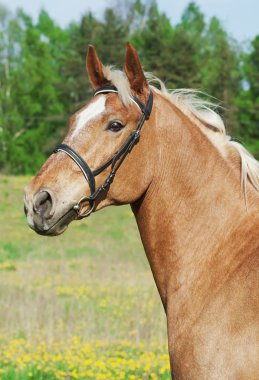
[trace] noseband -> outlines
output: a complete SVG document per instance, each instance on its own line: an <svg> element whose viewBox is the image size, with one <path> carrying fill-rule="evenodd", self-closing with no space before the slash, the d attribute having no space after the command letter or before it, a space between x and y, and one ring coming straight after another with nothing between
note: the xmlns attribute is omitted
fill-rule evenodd
<svg viewBox="0 0 259 380"><path fill-rule="evenodd" d="M153 94L151 90L149 96L147 105L145 105L132 95L131 98L138 106L142 112L142 114L135 129L131 133L126 140L113 156L98 168L92 171L83 158L72 148L65 144L60 144L55 147L54 153L61 151L65 153L78 165L89 185L91 195L82 197L71 209L77 213L79 219L89 216L94 210L96 200L110 185L113 181L117 171L125 159L139 139L141 129L145 121L149 119L151 113L153 102ZM108 166L112 166L109 174L102 185L96 189L95 177L105 170ZM105 86L95 91L94 95L109 93L118 93L116 86ZM89 204L89 209L84 213L80 213L82 205L86 200Z"/></svg>

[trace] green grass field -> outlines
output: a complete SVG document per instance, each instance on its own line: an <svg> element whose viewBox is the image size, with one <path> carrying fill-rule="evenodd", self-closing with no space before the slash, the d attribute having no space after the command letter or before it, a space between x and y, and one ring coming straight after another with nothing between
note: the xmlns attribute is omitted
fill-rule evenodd
<svg viewBox="0 0 259 380"><path fill-rule="evenodd" d="M166 380L170 379L166 335L166 321L160 300L142 247L134 218L129 207L111 207L93 215L89 219L73 223L63 236L49 238L38 236L28 228L23 212L23 188L30 178L0 176L0 380L26 380L119 379L157 379Z"/></svg>

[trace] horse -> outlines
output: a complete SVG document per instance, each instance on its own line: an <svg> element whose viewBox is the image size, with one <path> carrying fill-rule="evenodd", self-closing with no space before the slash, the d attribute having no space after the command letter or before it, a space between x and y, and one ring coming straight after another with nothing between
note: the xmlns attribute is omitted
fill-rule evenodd
<svg viewBox="0 0 259 380"><path fill-rule="evenodd" d="M25 190L24 207L29 226L40 235L52 236L64 233L70 222L83 218L108 206L130 204L136 220L142 241L167 318L168 344L172 377L179 380L259 379L258 279L259 229L259 162L241 145L226 134L224 123L209 101L202 99L196 91L184 89L169 91L160 79L150 78L144 73L135 48L129 42L126 46L124 70L120 71L103 65L92 45L88 47L86 64L90 82L95 92L91 100L71 117L67 133L62 144L57 145L53 152Z"/></svg>

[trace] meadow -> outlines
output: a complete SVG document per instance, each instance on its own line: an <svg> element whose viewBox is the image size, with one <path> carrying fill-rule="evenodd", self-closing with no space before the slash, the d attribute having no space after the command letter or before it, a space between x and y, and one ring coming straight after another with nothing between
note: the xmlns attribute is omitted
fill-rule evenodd
<svg viewBox="0 0 259 380"><path fill-rule="evenodd" d="M110 207L95 214L86 220L73 223L63 236L49 238L38 236L28 228L23 212L23 187L29 181L28 177L0 176L0 380L57 380L88 379L107 380L111 379L142 380L155 379L170 380L167 348L165 316L140 239L132 212L129 207Z"/></svg>

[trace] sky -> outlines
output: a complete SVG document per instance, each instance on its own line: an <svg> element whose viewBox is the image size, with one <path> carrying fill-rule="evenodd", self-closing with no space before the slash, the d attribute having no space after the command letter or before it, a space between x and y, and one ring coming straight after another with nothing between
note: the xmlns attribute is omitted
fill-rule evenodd
<svg viewBox="0 0 259 380"><path fill-rule="evenodd" d="M196 3L205 15L207 20L213 16L217 16L221 21L223 26L231 36L241 42L253 39L259 32L259 0L196 0ZM27 0L0 0L0 2L7 6L13 12L17 7L21 7L36 20L40 9L43 8L48 11L49 15L56 20L58 24L64 27L72 21L78 21L83 13L91 10L96 17L101 17L104 9L117 2L119 0ZM182 12L191 0L157 0L158 8L162 11L169 17L173 25L179 22ZM124 0L119 1L123 4Z"/></svg>

